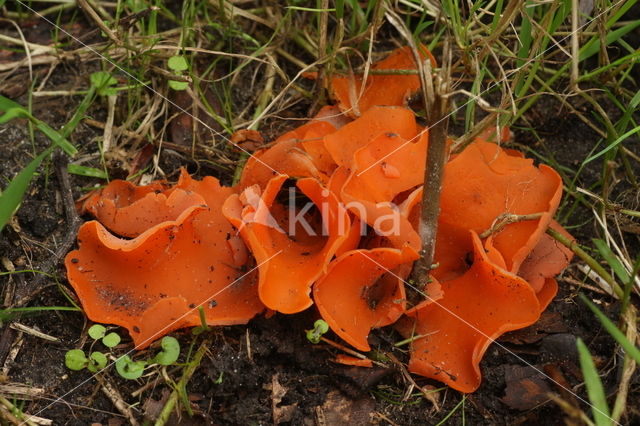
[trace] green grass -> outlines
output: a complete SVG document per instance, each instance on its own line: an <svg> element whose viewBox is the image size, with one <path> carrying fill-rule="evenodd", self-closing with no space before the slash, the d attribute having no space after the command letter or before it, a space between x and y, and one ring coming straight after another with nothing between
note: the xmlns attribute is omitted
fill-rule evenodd
<svg viewBox="0 0 640 426"><path fill-rule="evenodd" d="M58 132L42 121L31 115L28 110L15 102L5 97L0 95L0 124L8 123L11 120L19 118L25 118L49 138L52 142L50 146L30 161L9 183L0 193L0 232L4 227L18 208L30 183L42 161L50 155L55 148L61 148L69 155L74 155L77 151L75 147L66 139L67 135L63 132Z"/></svg>
<svg viewBox="0 0 640 426"><path fill-rule="evenodd" d="M38 315L44 312L51 311L74 311L78 312L82 310L76 306L68 307L70 306L41 306L39 307L9 308L5 309L0 309L0 322L8 321L13 320L21 316L30 315Z"/></svg>
<svg viewBox="0 0 640 426"><path fill-rule="evenodd" d="M585 296L581 295L582 300L594 314L602 324L607 331L634 360L638 363L640 363L640 350L633 342L629 341L616 325L605 315Z"/></svg>
<svg viewBox="0 0 640 426"><path fill-rule="evenodd" d="M578 337L577 346L581 365L589 399L592 405L592 410L596 426L604 426L613 424L611 420L610 412L601 380L599 376L591 355L587 347L582 340Z"/></svg>

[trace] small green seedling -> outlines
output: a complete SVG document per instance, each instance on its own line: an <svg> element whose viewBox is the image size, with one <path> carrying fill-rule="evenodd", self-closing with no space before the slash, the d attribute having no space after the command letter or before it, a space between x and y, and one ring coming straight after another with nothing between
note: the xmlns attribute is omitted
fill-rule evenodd
<svg viewBox="0 0 640 426"><path fill-rule="evenodd" d="M88 330L88 334L92 339L96 340L100 339L105 336L106 332L106 327L100 324L93 324Z"/></svg>
<svg viewBox="0 0 640 426"><path fill-rule="evenodd" d="M191 333L195 336L196 336L202 333L210 330L210 328L207 323L204 308L201 304L199 307L198 305L199 316L201 323L201 325L193 328Z"/></svg>
<svg viewBox="0 0 640 426"><path fill-rule="evenodd" d="M106 355L99 351L92 352L88 358L82 349L74 349L69 351L65 355L65 364L69 369L77 371L81 370L86 367L90 372L95 373L106 367L108 359ZM92 339L97 340L102 339L103 344L108 347L116 346L121 341L120 336L115 333L110 333L106 334L106 327L100 324L96 324L88 329L88 334Z"/></svg>
<svg viewBox="0 0 640 426"><path fill-rule="evenodd" d="M87 368L90 372L95 373L106 367L108 359L106 355L101 352L97 351L92 352L88 358L86 356L83 350L79 349L75 349L68 351L65 355L65 364L70 370L79 371L85 368Z"/></svg>
<svg viewBox="0 0 640 426"><path fill-rule="evenodd" d="M128 355L124 355L117 359L115 364L117 372L125 379L134 380L141 377L147 364L147 361L133 361Z"/></svg>
<svg viewBox="0 0 640 426"><path fill-rule="evenodd" d="M323 335L328 332L329 328L328 324L324 320L320 319L315 321L313 330L306 330L306 336L309 341L314 344L318 344L322 336Z"/></svg>
<svg viewBox="0 0 640 426"><path fill-rule="evenodd" d="M117 333L113 332L111 332L102 338L102 343L106 346L110 348L112 348L116 346L120 343L121 339L121 338Z"/></svg>
<svg viewBox="0 0 640 426"><path fill-rule="evenodd" d="M188 70L188 65L187 61L184 56L176 55L177 56L170 57L167 64L170 70L171 70L178 76L183 76L184 71ZM184 90L188 87L188 83L184 81L169 80L169 85L173 90L180 91Z"/></svg>
<svg viewBox="0 0 640 426"><path fill-rule="evenodd" d="M92 339L97 340L102 339L102 343L107 347L112 348L116 346L120 343L121 339L117 333L113 332L106 334L107 329L103 325L99 324L95 324L88 329L88 334Z"/></svg>
<svg viewBox="0 0 640 426"><path fill-rule="evenodd" d="M161 351L152 358L146 360L134 361L127 355L119 357L115 362L116 370L122 378L133 380L139 378L143 373L146 366L150 364L171 365L177 361L180 353L180 345L177 339L170 336L166 336L160 341ZM96 351L92 352L88 358L83 349L72 349L65 354L65 365L72 370L77 371L87 368L90 372L95 373L105 368L108 362L108 356L102 352ZM122 339L116 332L109 332L105 326L100 324L94 324L88 330L88 334L95 342L100 341L108 348L112 348L118 345Z"/></svg>
<svg viewBox="0 0 640 426"><path fill-rule="evenodd" d="M149 362L164 365L170 365L176 362L180 353L180 345L177 339L173 337L169 336L165 336L161 341L161 346L162 350Z"/></svg>
<svg viewBox="0 0 640 426"><path fill-rule="evenodd" d="M70 369L75 371L79 371L85 368L88 364L88 360L85 355L84 351L80 349L74 349L69 351L65 355L65 363L66 367Z"/></svg>
<svg viewBox="0 0 640 426"><path fill-rule="evenodd" d="M188 65L186 60L183 56L179 55L177 55L170 58L169 57L168 64L169 68L174 71L179 72L185 71L188 69Z"/></svg>
<svg viewBox="0 0 640 426"><path fill-rule="evenodd" d="M90 79L91 84L95 89L97 94L102 96L106 96L113 95L117 94L117 89L113 86L116 86L118 82L112 75L105 71L99 71L91 74Z"/></svg>
<svg viewBox="0 0 640 426"><path fill-rule="evenodd" d="M106 367L108 359L106 355L99 351L95 351L91 353L91 354L88 360L87 368L90 372L95 373L102 369Z"/></svg>

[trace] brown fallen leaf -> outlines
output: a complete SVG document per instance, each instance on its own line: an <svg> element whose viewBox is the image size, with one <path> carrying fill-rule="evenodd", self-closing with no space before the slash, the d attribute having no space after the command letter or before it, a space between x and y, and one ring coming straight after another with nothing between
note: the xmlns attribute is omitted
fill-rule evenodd
<svg viewBox="0 0 640 426"><path fill-rule="evenodd" d="M270 387L272 393L271 397L272 403L272 415L274 424L279 424L290 421L297 407L298 403L296 403L289 405L280 405L284 396L286 395L287 389L279 383L278 378L279 374L277 373L272 376L272 381Z"/></svg>
<svg viewBox="0 0 640 426"><path fill-rule="evenodd" d="M107 420L107 426L121 426L125 424L121 418L113 417Z"/></svg>
<svg viewBox="0 0 640 426"><path fill-rule="evenodd" d="M560 314L556 312L544 311L537 322L526 328L510 332L503 335L500 339L500 341L520 345L536 343L550 334L560 333L564 333L568 330L566 324L564 323Z"/></svg>
<svg viewBox="0 0 640 426"><path fill-rule="evenodd" d="M549 400L548 394L551 390L544 377L539 371L532 367L528 366L524 367L516 365L505 365L505 377L506 385L505 396L500 399L510 408L522 411L531 409Z"/></svg>
<svg viewBox="0 0 640 426"><path fill-rule="evenodd" d="M166 402L169 397L170 393L168 389L163 389L160 399L158 400L151 398L147 398L142 406L144 414L145 419L148 419L154 421L156 420L162 411Z"/></svg>
<svg viewBox="0 0 640 426"><path fill-rule="evenodd" d="M190 146L195 140L196 144L214 140L217 132L221 132L222 128L216 120L192 98L190 91L173 91L172 102L173 106L171 111L177 113L171 121L169 125L169 132L172 142L179 145ZM215 94L210 88L205 89L204 97L215 113L220 115L222 112L222 108Z"/></svg>
<svg viewBox="0 0 640 426"><path fill-rule="evenodd" d="M559 399L566 403L565 407L561 406L565 412L570 413L573 406L573 412L580 412L580 405L575 395L570 390L572 386L567 379L559 366L553 363L544 365L543 371L553 382L555 391L559 393L558 399L553 398L557 404Z"/></svg>
<svg viewBox="0 0 640 426"><path fill-rule="evenodd" d="M360 398L367 393L369 389L378 384L381 380L394 372L393 368L385 368L375 367L370 369L366 369L357 367L345 367L337 366L331 370L330 376L340 390L348 396L354 399Z"/></svg>
<svg viewBox="0 0 640 426"><path fill-rule="evenodd" d="M137 174L146 167L153 157L156 149L154 145L150 143L147 143L138 150L134 157L129 166L129 173L128 178L130 178Z"/></svg>
<svg viewBox="0 0 640 426"><path fill-rule="evenodd" d="M578 365L578 353L576 347L576 336L568 333L560 333L547 336L545 336L542 340L540 348L542 355L542 359L545 361L552 362L559 361L565 363Z"/></svg>
<svg viewBox="0 0 640 426"><path fill-rule="evenodd" d="M379 424L374 420L373 415L375 408L375 404L373 400L369 398L362 398L355 400L350 399L344 396L338 391L333 391L328 394L323 406L316 406L316 425L320 426L359 425L368 425Z"/></svg>

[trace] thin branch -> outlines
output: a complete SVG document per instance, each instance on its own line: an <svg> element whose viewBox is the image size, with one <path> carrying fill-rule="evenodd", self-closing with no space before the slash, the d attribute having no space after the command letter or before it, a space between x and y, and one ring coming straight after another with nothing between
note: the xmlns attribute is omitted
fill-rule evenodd
<svg viewBox="0 0 640 426"><path fill-rule="evenodd" d="M120 413L128 420L130 425L137 426L140 424L136 419L133 411L130 405L125 402L120 393L107 379L99 374L95 375L96 380L100 383L102 392L106 395Z"/></svg>
<svg viewBox="0 0 640 426"><path fill-rule="evenodd" d="M599 275L611 288L618 298L622 299L624 295L624 291L610 274L605 269L599 262L594 259L580 247L575 240L571 240L552 228L548 228L546 233L567 247L586 263L590 269Z"/></svg>
<svg viewBox="0 0 640 426"><path fill-rule="evenodd" d="M420 290L424 289L429 281L429 273L432 268L435 250L438 217L440 213L440 194L442 187L443 173L447 155L447 147L446 140L448 120L447 113L447 99L436 93L431 115L435 122L430 128L429 141L424 180L424 187L421 205L421 217L419 229L419 233L422 243L421 256L414 265L413 276L417 286Z"/></svg>
<svg viewBox="0 0 640 426"><path fill-rule="evenodd" d="M439 69L437 74L433 74L430 59L423 60L419 48L416 44L411 33L400 18L391 8L387 8L386 14L387 18L406 40L412 51L419 75L421 84L421 92L425 110L425 115L429 124L429 142L425 170L421 217L419 229L419 233L422 243L419 259L415 262L412 277L420 291L424 289L429 281L429 273L432 268L435 250L438 217L440 212L440 196L444 167L447 157L447 132L449 116L448 111L448 101L451 84L450 75L452 54L450 45L446 38L443 48L443 66Z"/></svg>
<svg viewBox="0 0 640 426"><path fill-rule="evenodd" d="M77 0L79 5L94 22L106 36L116 44L116 46L121 46L124 44L122 42L112 30L106 26L102 19L88 2L87 0Z"/></svg>
<svg viewBox="0 0 640 426"><path fill-rule="evenodd" d="M482 239L486 238L498 232L507 225L519 222L526 221L537 220L541 218L543 213L538 213L534 213L521 215L510 213L505 213L497 217L494 221L491 227L478 235Z"/></svg>
<svg viewBox="0 0 640 426"><path fill-rule="evenodd" d="M422 243L420 258L416 261L412 275L419 290L424 289L429 281L429 273L432 268L434 260L438 220L440 212L440 198L445 164L448 156L447 143L447 133L449 117L447 95L450 91L450 79L449 72L451 60L451 53L450 46L446 41L443 50L443 65L441 73L436 75L433 95L434 101L429 112L430 122L429 142L426 162L419 232ZM423 90L423 98L427 96L426 90Z"/></svg>

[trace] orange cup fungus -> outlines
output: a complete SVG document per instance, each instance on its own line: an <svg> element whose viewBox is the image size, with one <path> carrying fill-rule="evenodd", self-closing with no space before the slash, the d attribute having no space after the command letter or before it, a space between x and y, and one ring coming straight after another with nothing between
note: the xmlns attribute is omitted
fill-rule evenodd
<svg viewBox="0 0 640 426"><path fill-rule="evenodd" d="M209 177L197 183L184 173L173 192L184 191L177 186L198 190L197 204L188 207L175 218L151 226L132 239L123 239L111 233L98 221L84 223L78 234L79 249L69 253L66 258L67 275L82 303L87 316L94 321L117 324L128 329L137 348L144 348L158 338L176 329L201 324L197 306L202 306L208 325L223 325L244 323L265 309L257 294L257 276L244 271L249 258L244 245L229 222L222 216L221 203L234 192L231 188L221 187L214 178ZM131 215L143 214L135 200L130 206L122 206L110 228L114 230L121 229L121 220L128 224ZM120 188L128 194L128 187L113 182L108 189Z"/></svg>
<svg viewBox="0 0 640 426"><path fill-rule="evenodd" d="M369 368L373 367L373 363L371 359L365 358L367 359L358 358L342 354L338 354L334 361L337 363L350 366L363 367Z"/></svg>
<svg viewBox="0 0 640 426"><path fill-rule="evenodd" d="M443 382L462 392L472 392L481 384L480 362L489 344L504 332L533 324L555 296L559 285L554 277L568 265L572 253L544 233L549 226L568 235L553 218L561 197L562 180L551 167L537 166L517 152L479 138L445 164L433 276L423 293L424 301L411 307L406 295L408 277L421 246L418 232L428 132L417 124L414 113L406 107L409 97L421 87L417 75L395 71L416 69L410 49L405 46L371 68L377 72L364 76L334 77L331 91L338 105L324 107L317 116L266 145L246 162L238 186L226 187L210 176L197 181L183 171L175 185L161 180L142 187L118 180L84 198L78 207L98 220L85 223L78 233L78 248L65 257L68 277L90 320L127 327L138 349L176 329L201 324L197 307L201 307L208 325L243 324L266 309L286 314L300 312L315 304L321 316L338 336L361 352L371 350L368 337L372 329L392 325L411 340L410 371ZM362 365L370 363L341 356L339 362ZM500 130L500 140L509 138L508 128ZM422 59L434 58L421 46ZM483 133L484 138L494 137L495 131Z"/></svg>
<svg viewBox="0 0 640 426"><path fill-rule="evenodd" d="M418 253L409 247L402 250L391 248L381 248L353 250L345 253L332 262L328 272L314 285L314 298L321 315L341 338L357 349L364 351L371 350L366 338L371 329L392 324L404 313L406 304L403 280L398 280L391 271L402 264L412 262L418 258Z"/></svg>
<svg viewBox="0 0 640 426"><path fill-rule="evenodd" d="M444 297L435 303L425 303L407 312L408 319L402 326L406 336L421 336L412 342L409 371L441 381L462 392L472 392L480 385L479 362L490 343L505 332L528 326L536 321L540 314L539 302L531 286L523 279L498 266L486 253L481 241L474 232L470 231L474 259L473 264L462 276L441 283Z"/></svg>
<svg viewBox="0 0 640 426"><path fill-rule="evenodd" d="M335 195L321 185L316 179L304 178L297 181L297 187L316 205L320 207L322 217L317 221L310 221L317 227L305 229L301 224L310 226L308 222L290 223L291 217L283 213L284 209L274 209L275 198L280 188L286 179L287 175L278 175L269 181L263 193L258 185L247 188L242 194L229 197L223 207L223 213L237 229L254 256L259 268L259 296L268 308L284 313L294 313L302 311L313 304L309 294L313 283L323 274L336 251L347 236L350 225L347 213ZM321 236L322 227L329 233L326 237ZM294 235L295 240L288 235Z"/></svg>
<svg viewBox="0 0 640 426"><path fill-rule="evenodd" d="M409 97L420 89L420 77L416 74L403 74L402 71L413 71L417 69L414 56L410 48L406 46L394 51L383 60L374 64L370 69L374 72L367 76L366 82L361 75L351 75L344 77L337 76L332 79L331 86L331 92L339 107L351 117L358 117L373 106L381 105L406 106ZM424 46L418 46L418 52L422 60L429 59L432 66L436 65L435 59Z"/></svg>

